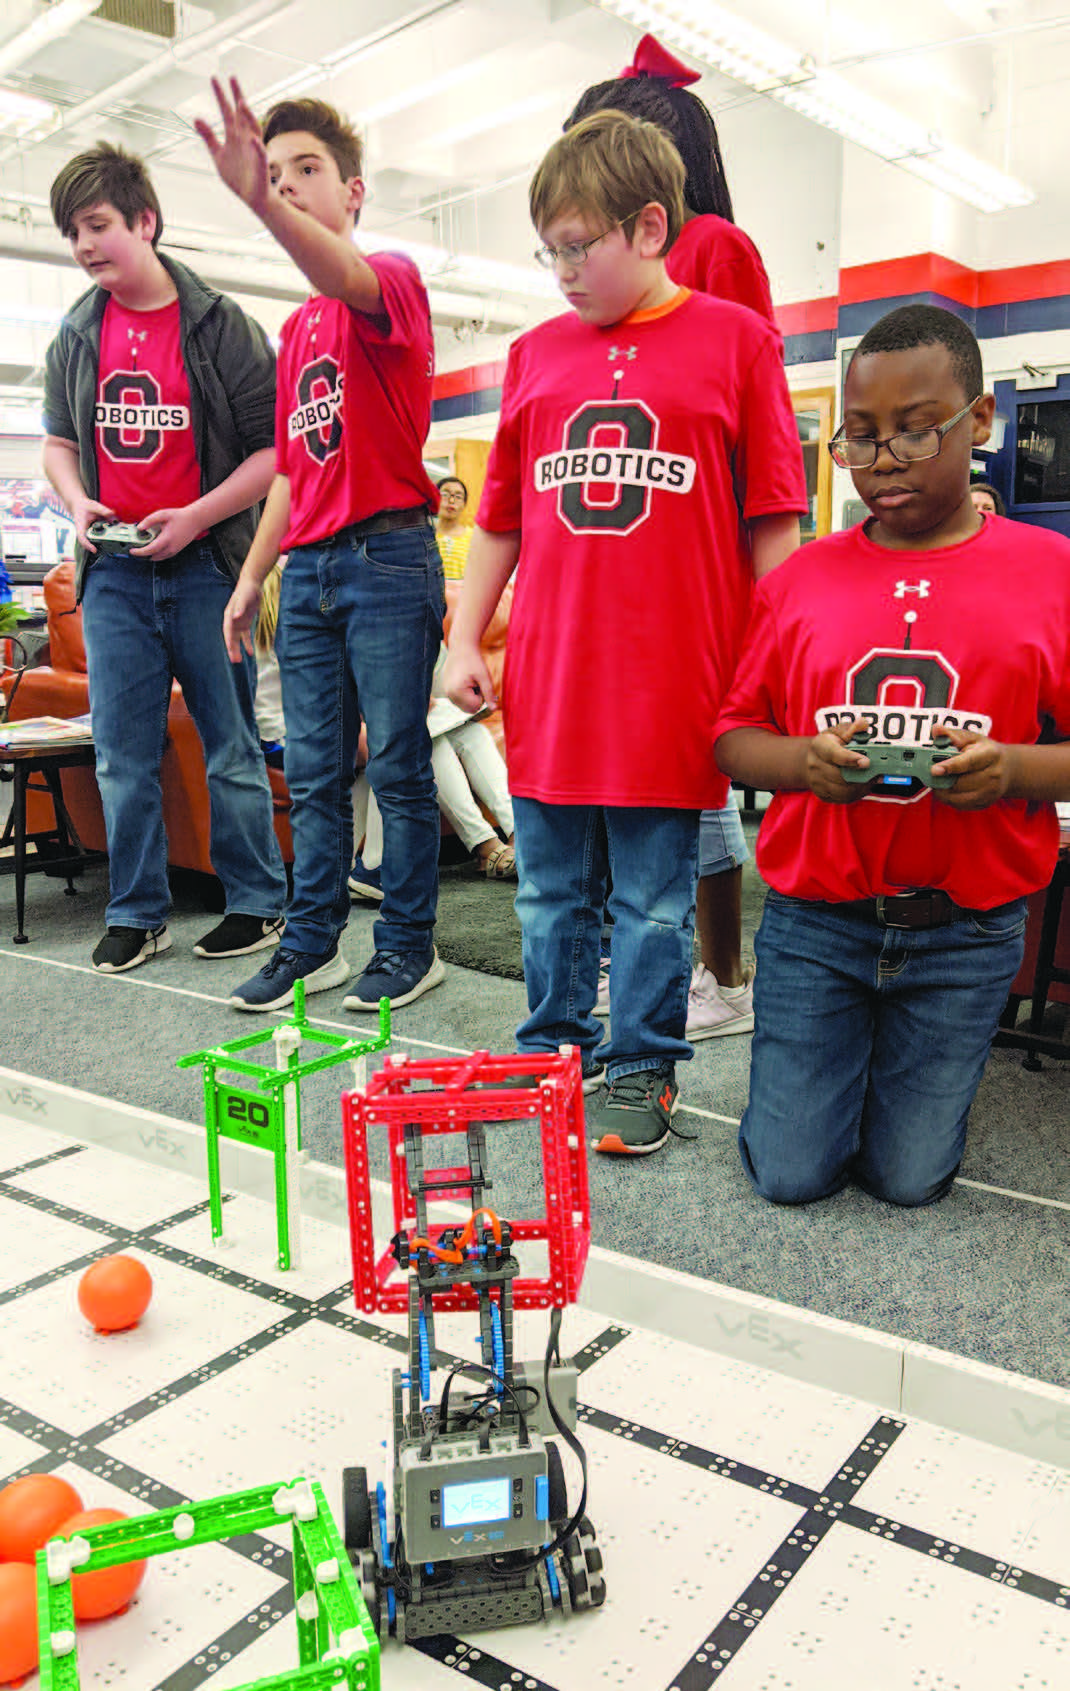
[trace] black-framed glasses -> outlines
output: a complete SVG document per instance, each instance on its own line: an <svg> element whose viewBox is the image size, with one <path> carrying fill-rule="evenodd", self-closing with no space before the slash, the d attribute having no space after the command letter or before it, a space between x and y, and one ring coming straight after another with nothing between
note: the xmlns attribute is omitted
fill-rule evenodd
<svg viewBox="0 0 1070 1691"><path fill-rule="evenodd" d="M828 443L828 449L834 461L841 467L851 469L863 469L873 467L882 446L886 446L897 462L905 464L933 458L939 455L945 434L970 412L979 395L943 424L918 431L904 432L882 440L864 436L851 437L844 435L844 424Z"/></svg>
<svg viewBox="0 0 1070 1691"><path fill-rule="evenodd" d="M586 262L591 248L640 214L636 211L615 223L596 237L584 242L569 243L557 249L544 244L535 250L534 257L545 268L552 271L561 260L569 270L579 268Z"/></svg>

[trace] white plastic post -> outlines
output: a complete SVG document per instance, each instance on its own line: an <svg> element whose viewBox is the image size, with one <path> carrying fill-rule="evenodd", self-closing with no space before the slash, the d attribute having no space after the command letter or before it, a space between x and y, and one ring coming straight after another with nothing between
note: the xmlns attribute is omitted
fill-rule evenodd
<svg viewBox="0 0 1070 1691"><path fill-rule="evenodd" d="M285 1174L291 1267L298 1270L301 1266L300 1158L297 1133L298 1110L297 1081L282 1088ZM299 1031L291 1026L280 1026L272 1035L276 1053L276 1066L281 1070L288 1068L290 1056L300 1050L301 1040Z"/></svg>

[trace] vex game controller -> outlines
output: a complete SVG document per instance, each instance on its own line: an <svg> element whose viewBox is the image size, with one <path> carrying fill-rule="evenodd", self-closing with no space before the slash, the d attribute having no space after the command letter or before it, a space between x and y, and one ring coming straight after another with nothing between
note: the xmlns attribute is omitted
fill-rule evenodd
<svg viewBox="0 0 1070 1691"><path fill-rule="evenodd" d="M955 778L941 772L941 764L956 753L950 741L943 739L937 744L920 746L902 745L871 741L868 735L858 734L849 742L850 746L864 752L870 761L868 769L844 768L841 772L845 780L851 783L874 782L878 787L902 789L914 782L930 787L949 785Z"/></svg>
<svg viewBox="0 0 1070 1691"><path fill-rule="evenodd" d="M107 554L129 553L132 549L147 546L159 531L155 529L143 529L134 524L115 521L97 520L87 529L87 536L90 542L99 552Z"/></svg>

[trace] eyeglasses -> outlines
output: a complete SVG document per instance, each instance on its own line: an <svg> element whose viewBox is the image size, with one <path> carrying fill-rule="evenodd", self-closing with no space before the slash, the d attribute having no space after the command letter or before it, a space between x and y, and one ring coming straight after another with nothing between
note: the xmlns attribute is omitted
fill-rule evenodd
<svg viewBox="0 0 1070 1691"><path fill-rule="evenodd" d="M883 446L887 446L894 459L902 464L930 459L939 455L945 434L970 412L977 401L976 397L943 424L918 431L904 432L882 440L869 437L849 437L844 434L844 425L828 443L828 448L833 459L840 467L852 469L865 469L873 466Z"/></svg>
<svg viewBox="0 0 1070 1691"><path fill-rule="evenodd" d="M588 241L570 243L557 249L547 245L541 246L535 250L534 257L545 268L552 271L561 260L568 269L577 269L586 262L591 248L617 229L622 227L639 215L637 211L614 223L610 228Z"/></svg>

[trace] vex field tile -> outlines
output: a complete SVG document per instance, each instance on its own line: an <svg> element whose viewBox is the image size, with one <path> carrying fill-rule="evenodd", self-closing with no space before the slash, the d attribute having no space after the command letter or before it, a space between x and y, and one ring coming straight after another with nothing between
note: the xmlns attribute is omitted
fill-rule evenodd
<svg viewBox="0 0 1070 1691"><path fill-rule="evenodd" d="M579 1430L590 1464L588 1509L604 1561L607 1601L596 1611L576 1614L564 1625L553 1618L543 1626L491 1631L468 1640L559 1691L585 1691L594 1687L648 1691L668 1685L680 1661L705 1640L708 1631L799 1518L797 1506L737 1486L717 1475L585 1426ZM574 1462L566 1456L570 1501L574 1507L578 1489Z"/></svg>
<svg viewBox="0 0 1070 1691"><path fill-rule="evenodd" d="M712 1643L726 1652L715 1682L731 1691L827 1691L838 1686L877 1691L1064 1691L1070 1666L1070 1613L968 1572L843 1525L836 1525L810 1556L754 1632L736 1650L730 1623Z"/></svg>
<svg viewBox="0 0 1070 1691"><path fill-rule="evenodd" d="M286 1271L277 1267L278 1252L274 1206L253 1198L238 1195L230 1197L223 1207L224 1238L216 1243L212 1239L208 1211L160 1232L161 1239L200 1256L226 1269L250 1276L283 1291L294 1290L307 1297L316 1298L344 1285L352 1277L348 1233L339 1227L302 1217L300 1221L300 1264Z"/></svg>
<svg viewBox="0 0 1070 1691"><path fill-rule="evenodd" d="M874 1407L802 1382L779 1377L773 1392L767 1371L643 1330L637 1330L595 1365L581 1383L581 1397L594 1407L634 1414L648 1425L802 1485L819 1490L866 1435L878 1415Z"/></svg>
<svg viewBox="0 0 1070 1691"><path fill-rule="evenodd" d="M1029 1568L1032 1572L1070 1587L1070 1476L1058 1469L938 1427L910 1421L890 1450L857 1492L854 1501L863 1508L934 1533L950 1543Z"/></svg>
<svg viewBox="0 0 1070 1691"><path fill-rule="evenodd" d="M68 1263L100 1249L110 1237L106 1229L88 1227L28 1206L0 1192L0 1238L13 1242L0 1255L0 1294L11 1291L43 1275L62 1272ZM3 1319L6 1332L12 1330L10 1323L17 1322L16 1311L24 1298L37 1295L27 1293L6 1306Z"/></svg>
<svg viewBox="0 0 1070 1691"><path fill-rule="evenodd" d="M388 1461L383 1442L392 1424L389 1369L402 1360L374 1343L314 1320L239 1359L231 1369L205 1381L146 1420L107 1437L103 1448L135 1467L146 1469L195 1496L211 1496L298 1475L320 1480L333 1513L340 1519L342 1468L351 1465L367 1466L372 1481L385 1477Z"/></svg>
<svg viewBox="0 0 1070 1691"><path fill-rule="evenodd" d="M136 1230L166 1219L190 1206L207 1200L207 1186L187 1176L175 1175L164 1184L154 1169L129 1157L97 1147L86 1147L76 1156L60 1159L11 1179L12 1186L98 1218L103 1225Z"/></svg>
<svg viewBox="0 0 1070 1691"><path fill-rule="evenodd" d="M152 1302L136 1328L105 1335L91 1329L76 1304L79 1273L65 1274L17 1300L3 1310L6 1358L5 1393L21 1408L72 1431L82 1431L122 1413L155 1393L165 1394L193 1370L270 1328L286 1312L269 1301L157 1256L135 1250L129 1253L146 1262L154 1282Z"/></svg>

